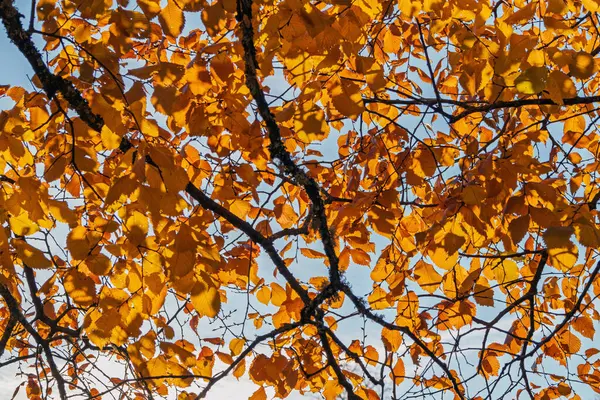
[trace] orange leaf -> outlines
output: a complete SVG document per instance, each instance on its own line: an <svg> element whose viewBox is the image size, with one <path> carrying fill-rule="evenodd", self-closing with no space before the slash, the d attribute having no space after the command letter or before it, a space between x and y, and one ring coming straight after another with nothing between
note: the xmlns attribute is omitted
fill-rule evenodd
<svg viewBox="0 0 600 400"><path fill-rule="evenodd" d="M180 35L183 29L185 23L185 19L182 11L174 0L168 0L166 7L162 9L159 15L159 21L164 32L168 35L172 37L176 37Z"/></svg>

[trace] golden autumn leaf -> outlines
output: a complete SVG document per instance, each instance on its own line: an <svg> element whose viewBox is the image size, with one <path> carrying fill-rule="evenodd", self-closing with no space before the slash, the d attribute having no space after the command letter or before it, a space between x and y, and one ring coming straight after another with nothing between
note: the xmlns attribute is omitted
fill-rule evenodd
<svg viewBox="0 0 600 400"><path fill-rule="evenodd" d="M571 242L570 237L573 235L574 231L573 227L570 226L566 227L549 227L544 233L543 239L548 248L549 260L550 264L562 271L568 270L574 266L578 258L578 251L576 246Z"/></svg>
<svg viewBox="0 0 600 400"><path fill-rule="evenodd" d="M232 339L229 345L229 348L233 356L235 356L239 355L242 351L246 341L242 338L236 338Z"/></svg>
<svg viewBox="0 0 600 400"><path fill-rule="evenodd" d="M462 192L462 199L466 204L471 205L479 205L485 200L486 196L486 192L484 188L478 186L470 185L465 188Z"/></svg>
<svg viewBox="0 0 600 400"><path fill-rule="evenodd" d="M267 395L265 390L264 387L261 387L255 391L249 398L248 396L248 400L265 400L267 399Z"/></svg>
<svg viewBox="0 0 600 400"><path fill-rule="evenodd" d="M138 245L143 244L145 240L148 233L149 226L147 217L138 211L133 211L129 217L128 217L125 225L127 229L126 236L131 240L134 245Z"/></svg>
<svg viewBox="0 0 600 400"><path fill-rule="evenodd" d="M154 18L155 16L159 14L161 10L160 1L156 0L136 0L137 3L143 11L146 16L150 19Z"/></svg>
<svg viewBox="0 0 600 400"><path fill-rule="evenodd" d="M44 269L52 267L52 263L41 250L29 244L22 240L13 240L12 243L16 250L17 255L25 267L26 266L37 269Z"/></svg>
<svg viewBox="0 0 600 400"><path fill-rule="evenodd" d="M360 89L357 84L346 79L342 78L334 84L333 88L330 91L333 103L337 110L344 115L352 119L356 119L364 109L360 93Z"/></svg>
<svg viewBox="0 0 600 400"><path fill-rule="evenodd" d="M70 269L64 276L64 286L66 291L76 304L82 307L87 307L93 304L96 300L96 292L95 283L92 278L86 275L82 272L76 269Z"/></svg>
<svg viewBox="0 0 600 400"><path fill-rule="evenodd" d="M405 377L405 369L404 362L399 358L396 362L392 370L392 375L394 379L394 383L397 384L401 383L404 379Z"/></svg>
<svg viewBox="0 0 600 400"><path fill-rule="evenodd" d="M72 257L76 259L81 260L85 259L91 250L92 246L88 239L88 232L86 228L82 226L77 226L68 233L67 240L67 247L70 252Z"/></svg>
<svg viewBox="0 0 600 400"><path fill-rule="evenodd" d="M571 75L577 78L582 79L587 79L591 77L596 71L595 62L593 56L588 53L584 52L577 52L574 56L569 64L569 71Z"/></svg>
<svg viewBox="0 0 600 400"><path fill-rule="evenodd" d="M442 277L435 269L431 264L426 263L422 261L418 261L416 265L414 271L417 281L423 290L425 290L430 293L434 293L438 288L442 281Z"/></svg>
<svg viewBox="0 0 600 400"><path fill-rule="evenodd" d="M402 337L400 332L396 330L391 330L384 327L381 334L382 340L386 348L390 351L396 352L399 348L402 343Z"/></svg>
<svg viewBox="0 0 600 400"><path fill-rule="evenodd" d="M506 259L496 265L492 267L494 271L494 274L498 283L503 284L515 281L519 276L518 265L514 261Z"/></svg>
<svg viewBox="0 0 600 400"><path fill-rule="evenodd" d="M183 12L179 7L176 1L169 0L166 7L162 8L159 14L159 21L165 33L172 37L176 37L182 32L185 22L185 18Z"/></svg>
<svg viewBox="0 0 600 400"><path fill-rule="evenodd" d="M571 98L576 96L577 91L575 85L570 77L562 71L555 71L551 71L548 77L547 91L549 92L549 96L555 103L560 104L564 104L563 99Z"/></svg>
<svg viewBox="0 0 600 400"><path fill-rule="evenodd" d="M595 334L595 329L594 325L592 321L588 316L582 315L574 320L572 325L575 330L585 337L589 339L593 339Z"/></svg>
<svg viewBox="0 0 600 400"><path fill-rule="evenodd" d="M544 66L542 67L533 67L529 68L520 74L515 80L515 85L518 92L525 94L535 94L539 93L546 88L547 81L548 77L548 69Z"/></svg>
<svg viewBox="0 0 600 400"><path fill-rule="evenodd" d="M482 368L485 373L486 377L495 376L499 375L500 364L498 360L495 356L490 355L485 358L482 362Z"/></svg>
<svg viewBox="0 0 600 400"><path fill-rule="evenodd" d="M11 228L17 235L22 236L28 236L34 234L39 231L39 225L30 219L27 213L23 212L16 216L11 216L9 220Z"/></svg>
<svg viewBox="0 0 600 400"><path fill-rule="evenodd" d="M203 273L201 276L205 280L197 281L192 290L190 297L192 303L195 309L200 315L212 318L216 316L220 310L221 306L221 301L218 289L215 285L210 277Z"/></svg>
<svg viewBox="0 0 600 400"><path fill-rule="evenodd" d="M581 341L579 338L569 331L565 331L557 340L560 344L561 348L568 354L577 354L581 346Z"/></svg>

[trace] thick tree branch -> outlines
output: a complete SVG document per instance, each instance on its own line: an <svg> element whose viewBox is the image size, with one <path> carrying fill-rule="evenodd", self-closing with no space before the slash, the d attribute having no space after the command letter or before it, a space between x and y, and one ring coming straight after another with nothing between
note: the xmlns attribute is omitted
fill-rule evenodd
<svg viewBox="0 0 600 400"><path fill-rule="evenodd" d="M44 62L40 53L35 46L31 38L31 34L24 30L23 26L20 20L22 16L14 6L13 0L0 0L0 17L10 39L17 47L26 58L41 82L44 90L49 98L55 98L56 94L60 93L69 104L83 120L87 124L93 129L100 132L103 125L103 121L101 117L93 113L88 103L74 85L73 83L52 73Z"/></svg>
<svg viewBox="0 0 600 400"><path fill-rule="evenodd" d="M1 338L0 339L0 356L1 358L4 353L5 349L8 342L18 321L16 316L15 315L11 313Z"/></svg>
<svg viewBox="0 0 600 400"><path fill-rule="evenodd" d="M246 70L246 84L256 103L258 111L265 124L270 141L269 150L272 158L280 162L285 172L289 175L304 188L312 203L313 212L318 225L318 229L330 267L330 284L335 288L339 288L340 281L339 260L335 250L335 242L328 226L324 202L321 196L321 190L317 182L304 171L298 167L285 147L277 121L271 111L257 76L258 65L256 59L256 49L254 43L254 29L252 23L252 0L238 0L237 6L238 10L237 19L240 23L241 31L241 39L245 54L244 58Z"/></svg>

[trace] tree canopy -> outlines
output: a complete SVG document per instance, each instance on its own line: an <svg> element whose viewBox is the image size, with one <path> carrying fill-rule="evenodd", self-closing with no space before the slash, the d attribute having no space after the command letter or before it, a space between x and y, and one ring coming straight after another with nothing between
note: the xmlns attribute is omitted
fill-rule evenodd
<svg viewBox="0 0 600 400"><path fill-rule="evenodd" d="M14 389L30 399L201 399L221 384L251 383L252 390L236 394L256 400L304 395L327 399L588 399L600 392L600 347L594 342L599 316L600 229L597 203L600 198L599 108L600 0L67 0L0 1L0 18L8 39L35 74L0 86L0 363L23 382Z"/></svg>

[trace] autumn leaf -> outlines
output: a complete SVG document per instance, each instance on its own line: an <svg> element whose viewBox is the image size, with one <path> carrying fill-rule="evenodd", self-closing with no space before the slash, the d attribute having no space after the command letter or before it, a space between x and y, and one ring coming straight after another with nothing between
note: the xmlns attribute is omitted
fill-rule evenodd
<svg viewBox="0 0 600 400"><path fill-rule="evenodd" d="M64 285L65 289L74 302L83 307L87 307L93 304L96 299L96 292L95 283L91 277L76 269L71 269L64 275Z"/></svg>
<svg viewBox="0 0 600 400"><path fill-rule="evenodd" d="M512 282L516 280L519 276L518 266L514 261L506 259L499 263L493 267L494 273L497 281L501 284Z"/></svg>
<svg viewBox="0 0 600 400"><path fill-rule="evenodd" d="M439 274L431 264L426 263L422 261L418 261L415 267L414 273L420 286L425 290L430 293L434 293L438 288L441 283L442 279L441 275Z"/></svg>
<svg viewBox="0 0 600 400"><path fill-rule="evenodd" d="M192 303L197 312L202 316L207 316L211 318L215 317L221 309L221 301L219 292L211 278L204 273L201 274L202 281L197 281L192 290L190 297Z"/></svg>
<svg viewBox="0 0 600 400"><path fill-rule="evenodd" d="M185 18L183 12L179 7L175 1L169 0L166 7L161 10L159 14L159 21L165 33L172 37L176 37L182 32L185 22Z"/></svg>
<svg viewBox="0 0 600 400"><path fill-rule="evenodd" d="M12 243L16 250L17 255L25 267L26 266L37 269L44 269L52 267L52 263L46 256L42 251L31 245L22 240L13 240Z"/></svg>
<svg viewBox="0 0 600 400"><path fill-rule="evenodd" d="M569 65L569 71L571 75L577 78L582 79L587 79L591 77L596 71L595 62L593 56L585 52L579 52L574 55Z"/></svg>
<svg viewBox="0 0 600 400"><path fill-rule="evenodd" d="M518 92L525 94L535 94L539 93L546 88L547 81L548 77L548 71L546 67L531 67L526 70L518 76L515 80L515 85Z"/></svg>
<svg viewBox="0 0 600 400"><path fill-rule="evenodd" d="M360 94L360 89L357 84L348 80L342 78L336 82L330 91L333 103L337 110L344 115L352 119L356 119L360 114L364 108Z"/></svg>
<svg viewBox="0 0 600 400"><path fill-rule="evenodd" d="M568 270L573 267L577 261L578 255L578 251L577 249L570 239L574 232L574 228L570 226L568 227L551 227L546 230L543 237L548 249L550 264L562 271Z"/></svg>

